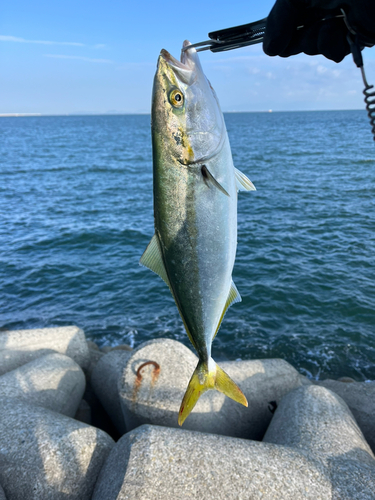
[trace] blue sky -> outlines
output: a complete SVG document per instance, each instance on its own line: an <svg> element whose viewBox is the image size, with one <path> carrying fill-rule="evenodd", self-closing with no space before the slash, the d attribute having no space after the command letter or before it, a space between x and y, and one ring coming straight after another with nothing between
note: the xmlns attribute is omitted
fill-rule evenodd
<svg viewBox="0 0 375 500"><path fill-rule="evenodd" d="M274 2L253 0L231 2L190 0L186 3L167 0L160 2L63 0L64 2L14 0L10 2L3 2L0 20L0 59L2 70L0 81L0 114L13 113L69 114L78 113L148 113L150 109L152 82L159 52L163 47L178 58L183 40L188 39L193 43L207 39L208 32L254 21L266 17ZM202 65L220 100L223 111L237 111L347 109L364 108L360 73L349 56L340 64L332 63L321 56L309 57L301 54L287 59L267 57L259 45L223 53L201 52ZM375 83L375 48L364 50L366 74L370 83Z"/></svg>

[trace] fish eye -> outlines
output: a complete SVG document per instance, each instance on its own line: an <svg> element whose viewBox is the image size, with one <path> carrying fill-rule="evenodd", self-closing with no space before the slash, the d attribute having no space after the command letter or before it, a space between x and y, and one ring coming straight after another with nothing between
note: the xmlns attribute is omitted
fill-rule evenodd
<svg viewBox="0 0 375 500"><path fill-rule="evenodd" d="M182 92L178 89L175 89L171 91L169 95L169 100L173 107L179 108L183 106L184 102L184 96Z"/></svg>

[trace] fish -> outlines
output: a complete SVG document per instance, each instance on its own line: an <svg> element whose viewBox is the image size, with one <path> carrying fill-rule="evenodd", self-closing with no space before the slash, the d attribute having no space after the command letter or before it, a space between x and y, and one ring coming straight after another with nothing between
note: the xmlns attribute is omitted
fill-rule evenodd
<svg viewBox="0 0 375 500"><path fill-rule="evenodd" d="M140 260L140 264L150 269L162 278L171 291L189 338L199 357L197 366L191 378L181 404L177 424L182 425L201 395L209 389L216 389L244 406L248 406L247 399L239 387L216 363L211 356L211 345L228 307L242 299L232 279L237 243L237 194L239 190L248 191L255 190L253 183L240 171L234 167L229 141L224 120L216 94L204 73L196 50L185 40L179 61L163 48L160 53L153 85L151 119L153 166L154 217L155 233Z"/></svg>

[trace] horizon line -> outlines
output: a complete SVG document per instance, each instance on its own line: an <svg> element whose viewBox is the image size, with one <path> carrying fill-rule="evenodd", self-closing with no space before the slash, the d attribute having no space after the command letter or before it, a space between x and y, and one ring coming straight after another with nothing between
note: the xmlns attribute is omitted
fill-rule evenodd
<svg viewBox="0 0 375 500"><path fill-rule="evenodd" d="M24 113L0 113L0 118L11 117L41 117L78 116L135 116L150 115L152 112L106 112L102 113L98 112L56 113ZM269 110L237 111L233 110L229 111L223 111L223 114L268 113L283 113L288 112L292 113L297 112L319 112L342 111L367 111L362 108L346 108L344 109L319 109L313 110L309 109L291 110L277 110L267 109Z"/></svg>

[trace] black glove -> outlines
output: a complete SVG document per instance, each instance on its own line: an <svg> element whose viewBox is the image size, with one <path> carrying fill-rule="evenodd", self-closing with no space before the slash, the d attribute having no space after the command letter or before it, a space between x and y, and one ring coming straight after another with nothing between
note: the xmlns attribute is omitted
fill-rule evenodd
<svg viewBox="0 0 375 500"><path fill-rule="evenodd" d="M329 59L339 63L351 51L347 39L348 29L343 19L335 17L342 14L341 8L345 11L350 27L358 33L358 39L361 47L375 45L375 0L277 0L268 17L263 43L263 50L268 55L286 57L302 52L311 55L322 54ZM304 27L297 30L300 25Z"/></svg>

